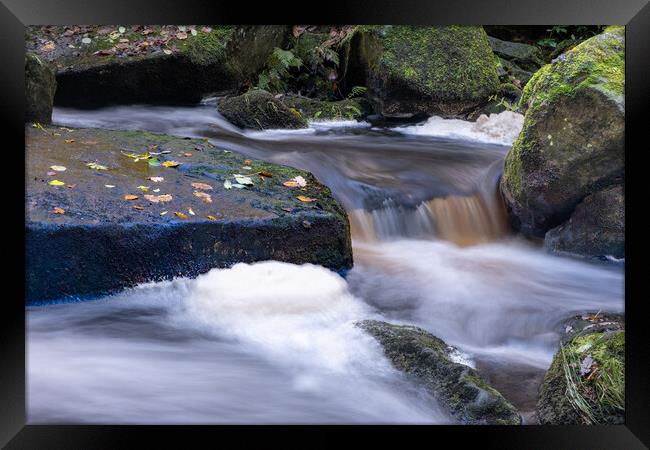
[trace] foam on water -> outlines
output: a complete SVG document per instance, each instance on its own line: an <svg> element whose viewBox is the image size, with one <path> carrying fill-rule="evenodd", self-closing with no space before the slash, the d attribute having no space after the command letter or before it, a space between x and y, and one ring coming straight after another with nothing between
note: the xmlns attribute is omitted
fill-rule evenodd
<svg viewBox="0 0 650 450"><path fill-rule="evenodd" d="M421 136L429 136L504 145L511 145L517 137L523 125L523 115L509 111L504 111L498 114L482 115L474 122L456 119L446 119L435 116L429 118L425 123L411 126L397 128L393 130L407 134Z"/></svg>

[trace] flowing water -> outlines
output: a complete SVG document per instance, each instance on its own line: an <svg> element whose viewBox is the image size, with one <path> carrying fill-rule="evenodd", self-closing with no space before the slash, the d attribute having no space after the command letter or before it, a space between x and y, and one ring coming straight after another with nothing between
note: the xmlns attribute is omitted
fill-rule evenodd
<svg viewBox="0 0 650 450"><path fill-rule="evenodd" d="M31 423L445 423L454 422L431 397L390 366L377 343L353 325L356 320L371 318L421 326L457 348L459 360L478 368L529 419L541 379L557 346L560 321L583 310L623 311L623 266L595 263L547 255L539 246L512 236L496 188L505 153L521 127L521 116L509 112L481 118L475 123L431 118L426 123L389 129L356 122L314 123L308 130L244 132L225 122L209 101L197 107L127 106L88 111L55 108L54 121L62 126L149 130L187 136L207 137L220 148L311 171L329 187L348 212L351 221L355 265L345 279L319 266L299 266L271 261L214 270L195 279L182 279L145 285L94 301L28 307L28 418Z"/></svg>

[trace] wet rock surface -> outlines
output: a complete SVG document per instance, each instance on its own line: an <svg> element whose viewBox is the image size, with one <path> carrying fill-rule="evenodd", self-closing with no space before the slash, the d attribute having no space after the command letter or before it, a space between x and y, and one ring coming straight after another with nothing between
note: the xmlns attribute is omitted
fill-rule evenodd
<svg viewBox="0 0 650 450"><path fill-rule="evenodd" d="M239 96L222 99L218 104L218 111L229 121L240 128L261 130L272 129L294 129L307 128L307 122L297 110L289 107L267 91L259 90L253 90Z"/></svg>
<svg viewBox="0 0 650 450"><path fill-rule="evenodd" d="M521 418L515 408L497 391L486 383L477 371L468 366L452 361L449 356L451 349L445 342L419 327L395 325L380 321L366 320L356 324L375 338L382 346L387 357L395 367L405 373L429 392L457 419L463 423L472 424L502 424L517 425L521 423Z"/></svg>
<svg viewBox="0 0 650 450"><path fill-rule="evenodd" d="M47 125L51 122L53 102L57 85L55 75L55 71L51 64L48 63L34 54L27 54L25 58L25 93L26 99L25 122L39 122Z"/></svg>
<svg viewBox="0 0 650 450"><path fill-rule="evenodd" d="M344 212L328 190L309 173L288 167L250 160L204 141L136 131L117 131L97 129L37 128L26 126L26 208L27 300L35 301L104 293L139 283L181 276L195 276L214 267L227 267L235 263L272 259L295 263L314 263L339 271L350 269L352 262L348 221ZM290 188L282 183L298 176L304 177L307 186ZM234 174L250 184L225 189L224 182L239 184ZM133 158L147 151L154 153L157 161ZM165 162L178 166L164 167Z"/></svg>

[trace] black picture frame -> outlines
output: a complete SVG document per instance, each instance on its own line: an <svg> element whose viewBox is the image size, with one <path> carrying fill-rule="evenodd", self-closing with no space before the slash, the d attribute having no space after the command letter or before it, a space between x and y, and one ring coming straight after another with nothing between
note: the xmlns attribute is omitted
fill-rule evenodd
<svg viewBox="0 0 650 450"><path fill-rule="evenodd" d="M642 309L646 298L642 294L644 274L641 225L633 216L643 212L629 206L643 202L644 196L631 183L642 181L640 160L648 145L642 145L647 126L643 112L649 103L650 78L646 75L650 56L650 7L647 0L560 0L432 1L425 0L333 2L295 2L255 4L229 1L175 0L112 0L108 2L92 2L81 0L0 0L0 29L2 97L0 104L2 122L8 129L2 136L2 171L0 211L7 226L4 236L6 287L2 307L0 390L0 445L10 448L132 448L137 437L149 447L167 446L181 439L185 448L195 439L204 438L213 445L224 446L229 441L245 447L251 445L253 434L264 447L278 439L284 446L343 445L340 433L360 432L365 442L394 440L403 444L410 438L424 439L432 445L444 437L459 443L470 440L484 448L584 448L633 449L650 447L648 330ZM625 272L626 350L626 424L617 426L530 426L516 427L464 426L284 426L233 426L38 426L25 424L25 318L24 285L16 281L24 278L24 172L19 169L24 163L24 26L50 24L118 24L202 23L227 24L345 23L526 25L539 24L626 24L626 265Z"/></svg>

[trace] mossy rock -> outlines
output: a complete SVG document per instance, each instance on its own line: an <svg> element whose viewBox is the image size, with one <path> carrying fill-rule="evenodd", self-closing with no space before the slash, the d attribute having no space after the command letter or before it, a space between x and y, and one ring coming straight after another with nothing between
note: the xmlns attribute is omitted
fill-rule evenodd
<svg viewBox="0 0 650 450"><path fill-rule="evenodd" d="M619 185L588 196L580 203L576 207L568 221L546 233L544 244L548 251L559 254L570 254L591 257L599 257L612 256L622 259L625 255L625 224L624 197L623 188Z"/></svg>
<svg viewBox="0 0 650 450"><path fill-rule="evenodd" d="M487 101L488 97L496 92L499 83L495 60L486 35L482 27L460 26L433 27L429 26L359 26L351 38L350 63L355 59L360 67L348 71L364 72L365 82L355 81L359 85L365 85L369 90L369 98L377 112L387 117L410 117L420 114L454 117L461 116Z"/></svg>
<svg viewBox="0 0 650 450"><path fill-rule="evenodd" d="M562 346L555 356L541 386L539 399L536 412L540 424L562 425L579 424L624 424L624 406L625 330L611 332L597 332L578 335ZM589 364L588 358L594 361L594 365Z"/></svg>
<svg viewBox="0 0 650 450"><path fill-rule="evenodd" d="M413 326L401 326L373 320L366 320L356 324L376 339L382 346L385 354L395 368L405 373L437 399L439 403L449 411L451 415L462 423L477 424L519 425L522 420L516 409L496 390L487 384L475 369L452 361L449 357L451 349L445 342L424 330Z"/></svg>
<svg viewBox="0 0 650 450"><path fill-rule="evenodd" d="M217 25L208 27L197 26L192 34L188 28L183 39L176 38L176 31L162 26L148 26L149 33L145 35L136 27L130 27L113 39L101 30L119 27L86 26L83 33L65 36L63 27L29 27L26 40L27 49L56 65L58 86L55 103L66 106L93 107L111 104L146 102L179 103L196 103L204 96L215 93L235 93L244 85L251 85L273 48L282 45L289 31L288 26L228 26ZM122 50L116 50L119 40L125 40L129 48ZM45 41L53 42L48 51L41 43ZM90 39L90 44L83 43L83 39Z"/></svg>
<svg viewBox="0 0 650 450"><path fill-rule="evenodd" d="M601 34L585 41L538 71L524 88L518 107L525 113L523 129L505 158L504 171L500 184L512 226L527 236L543 237L547 231L565 222L578 204L586 197L607 187L621 183L624 172L624 27L614 27Z"/></svg>
<svg viewBox="0 0 650 450"><path fill-rule="evenodd" d="M25 93L26 99L25 122L38 122L43 124L47 124L51 123L52 110L55 92L57 86L54 69L46 62L37 56L32 54L27 54L25 58Z"/></svg>
<svg viewBox="0 0 650 450"><path fill-rule="evenodd" d="M273 95L263 90L252 90L239 96L222 99L218 104L218 111L229 121L240 128L261 130L272 129L298 129L307 127L307 123L298 111L289 107Z"/></svg>
<svg viewBox="0 0 650 450"><path fill-rule="evenodd" d="M338 101L323 101L305 97L290 95L286 95L280 99L283 103L294 110L298 111L305 120L361 120L372 113L372 108L369 102L364 98L358 98L346 99Z"/></svg>

